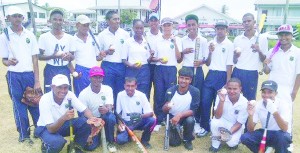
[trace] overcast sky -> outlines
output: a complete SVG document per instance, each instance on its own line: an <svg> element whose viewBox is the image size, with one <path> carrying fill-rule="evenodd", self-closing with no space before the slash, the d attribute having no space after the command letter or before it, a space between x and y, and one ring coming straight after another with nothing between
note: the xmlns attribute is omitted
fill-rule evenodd
<svg viewBox="0 0 300 153"><path fill-rule="evenodd" d="M167 17L165 16L174 17L176 16L205 4L210 7L216 9L217 11L221 11L222 5L227 5L228 7L228 15L240 21L243 15L244 14L249 12L252 13L256 13L254 9L254 4L255 0L162 0L162 17ZM38 0L39 5L43 5L47 2L52 6L56 6L64 8L67 10L82 9L95 6L96 3L95 0ZM27 2L27 0L0 0L4 3L23 2ZM33 3L34 0L32 0ZM123 1L125 0L120 0Z"/></svg>

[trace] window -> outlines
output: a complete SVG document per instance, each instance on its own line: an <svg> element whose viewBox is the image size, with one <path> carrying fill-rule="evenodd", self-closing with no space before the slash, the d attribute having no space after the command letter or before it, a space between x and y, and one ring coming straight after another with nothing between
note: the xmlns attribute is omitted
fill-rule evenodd
<svg viewBox="0 0 300 153"><path fill-rule="evenodd" d="M45 13L39 13L39 18L43 18L44 20L45 17Z"/></svg>

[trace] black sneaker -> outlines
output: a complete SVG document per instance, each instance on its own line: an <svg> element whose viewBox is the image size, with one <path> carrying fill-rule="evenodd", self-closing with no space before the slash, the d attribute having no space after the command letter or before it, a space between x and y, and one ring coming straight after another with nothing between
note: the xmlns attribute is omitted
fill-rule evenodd
<svg viewBox="0 0 300 153"><path fill-rule="evenodd" d="M209 149L209 151L215 153L219 151L219 148L214 148L212 145Z"/></svg>
<svg viewBox="0 0 300 153"><path fill-rule="evenodd" d="M34 143L31 138L24 138L21 142L29 145L32 146Z"/></svg>
<svg viewBox="0 0 300 153"><path fill-rule="evenodd" d="M151 149L152 147L150 143L148 142L142 142L143 146L147 149Z"/></svg>
<svg viewBox="0 0 300 153"><path fill-rule="evenodd" d="M184 143L184 147L188 150L193 150L193 146L191 141L185 141Z"/></svg>
<svg viewBox="0 0 300 153"><path fill-rule="evenodd" d="M44 143L42 141L41 148L42 153L46 153L47 151L47 149Z"/></svg>
<svg viewBox="0 0 300 153"><path fill-rule="evenodd" d="M163 120L160 124L161 126L165 126L166 124L165 120L164 122Z"/></svg>

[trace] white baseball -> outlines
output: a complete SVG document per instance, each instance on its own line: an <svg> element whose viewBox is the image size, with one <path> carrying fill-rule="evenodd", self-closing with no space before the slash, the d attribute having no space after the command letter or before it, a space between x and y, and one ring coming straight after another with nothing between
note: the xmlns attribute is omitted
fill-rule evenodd
<svg viewBox="0 0 300 153"><path fill-rule="evenodd" d="M65 52L61 51L57 51L56 54L58 56L63 56L61 55Z"/></svg>
<svg viewBox="0 0 300 153"><path fill-rule="evenodd" d="M220 94L226 95L227 94L227 90L224 88L222 88L220 92L222 93Z"/></svg>
<svg viewBox="0 0 300 153"><path fill-rule="evenodd" d="M240 47L236 47L235 49L236 53L240 53L241 52L241 48Z"/></svg>
<svg viewBox="0 0 300 153"><path fill-rule="evenodd" d="M255 100L251 100L250 103L251 105L255 105L256 103L256 101Z"/></svg>
<svg viewBox="0 0 300 153"><path fill-rule="evenodd" d="M72 74L73 77L78 77L79 73L78 75L78 72L74 71Z"/></svg>
<svg viewBox="0 0 300 153"><path fill-rule="evenodd" d="M113 45L110 45L109 49L114 50L115 49Z"/></svg>
<svg viewBox="0 0 300 153"><path fill-rule="evenodd" d="M175 103L171 102L169 104L168 102L168 107L171 107L175 105L173 104Z"/></svg>

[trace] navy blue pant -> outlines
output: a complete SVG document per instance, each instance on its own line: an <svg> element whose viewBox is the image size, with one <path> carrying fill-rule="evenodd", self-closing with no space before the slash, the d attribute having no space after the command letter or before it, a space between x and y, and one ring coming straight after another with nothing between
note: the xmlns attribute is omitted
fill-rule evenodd
<svg viewBox="0 0 300 153"><path fill-rule="evenodd" d="M13 110L15 121L16 126L19 133L19 141L23 141L26 138L30 138L30 131L29 126L30 128L29 122L28 111L30 112L33 122L33 123L35 127L39 117L39 108L37 107L32 107L25 104L21 102L22 97L25 90L28 86L33 88L34 86L34 76L33 72L14 72L8 71L6 75L7 82L8 86L9 94L12 100L13 104Z"/></svg>
<svg viewBox="0 0 300 153"><path fill-rule="evenodd" d="M288 153L288 151L287 149L292 141L291 142L291 137L289 133L281 131L274 131L268 130L266 140L266 146L269 146L274 148L275 149L275 153ZM264 130L263 129L259 129L252 132L248 132L243 134L240 139L242 144L246 145L252 152L256 153L258 152L260 143L262 139Z"/></svg>
<svg viewBox="0 0 300 153"><path fill-rule="evenodd" d="M45 68L44 69L44 93L46 93L50 91L51 91L51 86L50 86L52 83L52 79L55 75L59 74L63 74L64 75L68 78L69 82L69 84L71 84L70 71L68 67L66 66L53 66L49 64L46 64ZM70 85L70 89L71 91L71 87Z"/></svg>
<svg viewBox="0 0 300 153"><path fill-rule="evenodd" d="M151 95L152 83L154 86L154 73L156 65L157 64L149 64L150 72L150 82L148 92L149 92L148 95ZM153 98L154 100L154 95Z"/></svg>
<svg viewBox="0 0 300 153"><path fill-rule="evenodd" d="M198 89L199 89L200 93L200 98L202 94L202 88L204 80L204 75L202 67L197 67L196 74L197 75L193 78L192 85ZM194 115L196 122L197 123L199 123L200 119L200 114L201 116L200 111L201 111L200 109L200 105L199 106L199 107ZM194 74L194 67L187 67L183 66L183 67L191 69L193 72ZM201 99L199 103L199 104L201 104Z"/></svg>
<svg viewBox="0 0 300 153"><path fill-rule="evenodd" d="M101 64L101 66L103 69L105 73L105 76L103 80L103 84L110 86L112 88L114 97L114 106L116 106L116 101L117 95L120 91L124 90L125 76L125 67L123 63L115 63L104 61Z"/></svg>
<svg viewBox="0 0 300 153"><path fill-rule="evenodd" d="M135 68L126 67L126 72L125 77L135 77L137 80L137 90L138 90L144 93L147 97L149 100L150 95L149 95L150 77L150 70L148 64L143 64L139 69Z"/></svg>
<svg viewBox="0 0 300 153"><path fill-rule="evenodd" d="M57 153L61 151L67 141L63 138L70 135L70 121L66 121L63 125L57 132L58 133L50 133L45 126L39 126L35 131L35 136L39 137L41 139L45 146L47 151L45 152L50 153ZM76 143L86 150L90 151L95 149L99 144L99 139L92 139L94 140L92 144L88 146L87 143L87 139L91 132L91 127L86 122L86 118L82 117L78 117L80 118L75 118L72 120L73 126L74 135L75 135L74 139L75 143Z"/></svg>
<svg viewBox="0 0 300 153"><path fill-rule="evenodd" d="M204 84L202 90L202 94L200 106L200 115L201 113L200 119L200 123L201 127L205 129L206 131L210 131L210 127L209 123L211 112L211 108L216 98L217 92L220 89L226 84L227 77L227 73L225 71L221 71L209 70L209 71L205 79Z"/></svg>
<svg viewBox="0 0 300 153"><path fill-rule="evenodd" d="M137 125L133 126L127 126L132 130L141 130L143 131L142 135L141 140L142 143L147 142L149 142L151 137L151 133L152 131L150 130L154 123L155 123L155 119L153 117L149 117L147 118L143 118ZM121 145L126 143L130 141L130 138L128 134L127 130L120 132L117 135L116 142ZM124 123L126 124L128 125L128 123Z"/></svg>
<svg viewBox="0 0 300 153"><path fill-rule="evenodd" d="M194 134L193 136L195 121L194 116L190 116L185 118L180 119L179 123L178 124L182 126L183 126L183 140L186 141L191 141L195 139ZM171 120L174 116L170 114L170 118Z"/></svg>
<svg viewBox="0 0 300 153"><path fill-rule="evenodd" d="M242 90L243 96L249 100L254 100L256 99L256 95L258 80L258 72L256 70L252 71L239 69L237 68L235 68L233 69L232 78L236 78L240 79L240 80L242 84Z"/></svg>
<svg viewBox="0 0 300 153"><path fill-rule="evenodd" d="M177 68L174 66L167 66L157 65L155 69L154 80L154 89L155 87L154 94L154 112L157 117L157 123L160 124L164 119L166 115L163 113L162 108L165 102L165 94L167 89L177 84Z"/></svg>
<svg viewBox="0 0 300 153"><path fill-rule="evenodd" d="M90 84L89 75L90 68L85 67L78 65L76 65L75 70L76 72L81 73L82 73L82 76L79 78L74 78L73 76L73 86L75 95L78 97L81 91L84 89Z"/></svg>

